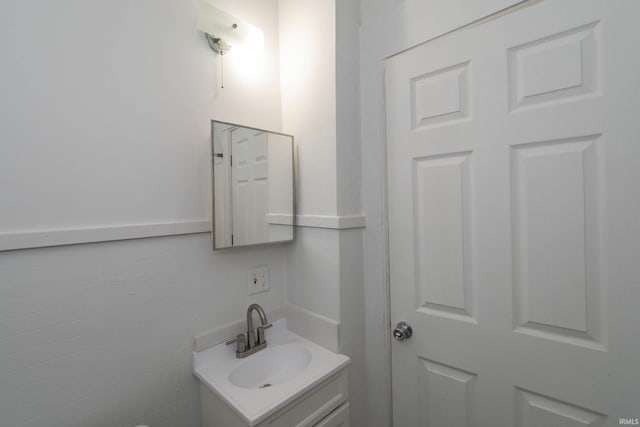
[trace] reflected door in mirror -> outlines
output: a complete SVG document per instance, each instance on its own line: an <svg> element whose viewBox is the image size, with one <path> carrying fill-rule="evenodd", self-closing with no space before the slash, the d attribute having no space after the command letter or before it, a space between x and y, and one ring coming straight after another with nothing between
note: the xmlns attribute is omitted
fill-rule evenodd
<svg viewBox="0 0 640 427"><path fill-rule="evenodd" d="M294 213L293 172L293 136L221 122L212 121L213 180L213 235L214 249L288 241L293 240Z"/></svg>

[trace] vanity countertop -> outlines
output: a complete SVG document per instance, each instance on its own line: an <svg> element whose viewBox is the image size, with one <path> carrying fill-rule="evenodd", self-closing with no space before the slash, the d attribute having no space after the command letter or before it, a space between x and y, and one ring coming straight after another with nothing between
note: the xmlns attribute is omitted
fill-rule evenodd
<svg viewBox="0 0 640 427"><path fill-rule="evenodd" d="M194 374L244 420L251 426L254 426L304 393L347 366L351 362L347 356L334 353L288 330L286 318L273 322L274 327L266 330L267 348L242 359L236 358L235 352L236 346L220 344L203 351L194 353Z"/></svg>

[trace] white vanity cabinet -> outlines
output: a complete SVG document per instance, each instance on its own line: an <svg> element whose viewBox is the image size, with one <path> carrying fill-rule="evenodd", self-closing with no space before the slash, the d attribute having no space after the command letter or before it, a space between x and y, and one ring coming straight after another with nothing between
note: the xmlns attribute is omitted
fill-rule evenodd
<svg viewBox="0 0 640 427"><path fill-rule="evenodd" d="M266 336L267 347L245 357L237 358L236 349L223 343L194 353L194 374L200 381L200 390L203 427L311 427L315 426L332 427L348 427L349 409L348 367L351 361L348 356L335 353L288 330L286 318L274 321Z"/></svg>
<svg viewBox="0 0 640 427"><path fill-rule="evenodd" d="M304 393L287 404L262 421L254 425L260 427L349 427L349 397L347 368L341 370ZM207 386L201 383L200 390L203 427L253 427L242 418L235 412Z"/></svg>

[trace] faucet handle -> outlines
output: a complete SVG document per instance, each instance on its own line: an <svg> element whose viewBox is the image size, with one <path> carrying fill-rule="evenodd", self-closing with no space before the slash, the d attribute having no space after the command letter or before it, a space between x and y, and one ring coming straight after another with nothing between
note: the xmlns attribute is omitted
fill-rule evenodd
<svg viewBox="0 0 640 427"><path fill-rule="evenodd" d="M226 345L230 345L234 343L237 343L237 348L236 353L241 353L245 352L246 348L245 343L245 338L244 334L238 334L237 336L225 342Z"/></svg>
<svg viewBox="0 0 640 427"><path fill-rule="evenodd" d="M265 337L265 329L271 328L273 325L272 323L268 323L264 325L262 325L257 327L258 336L258 340L257 344L261 344L266 342Z"/></svg>

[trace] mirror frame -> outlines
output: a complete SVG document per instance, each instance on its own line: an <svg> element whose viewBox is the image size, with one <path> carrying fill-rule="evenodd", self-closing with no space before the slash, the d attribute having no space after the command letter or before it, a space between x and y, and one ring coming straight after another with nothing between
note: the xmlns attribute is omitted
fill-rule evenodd
<svg viewBox="0 0 640 427"><path fill-rule="evenodd" d="M213 251L228 250L243 248L248 248L291 243L295 241L296 233L296 213L297 209L296 194L296 177L297 179L296 168L297 164L296 157L295 139L294 135L264 129L211 119L210 156L211 185L211 239ZM215 240L215 235L216 231L215 224L215 177L214 164L215 160L214 145L214 139L215 135L214 128L214 124L219 124L249 129L274 134L291 138L292 184L292 238L288 240L269 241L260 243L249 244L234 246L216 247Z"/></svg>

